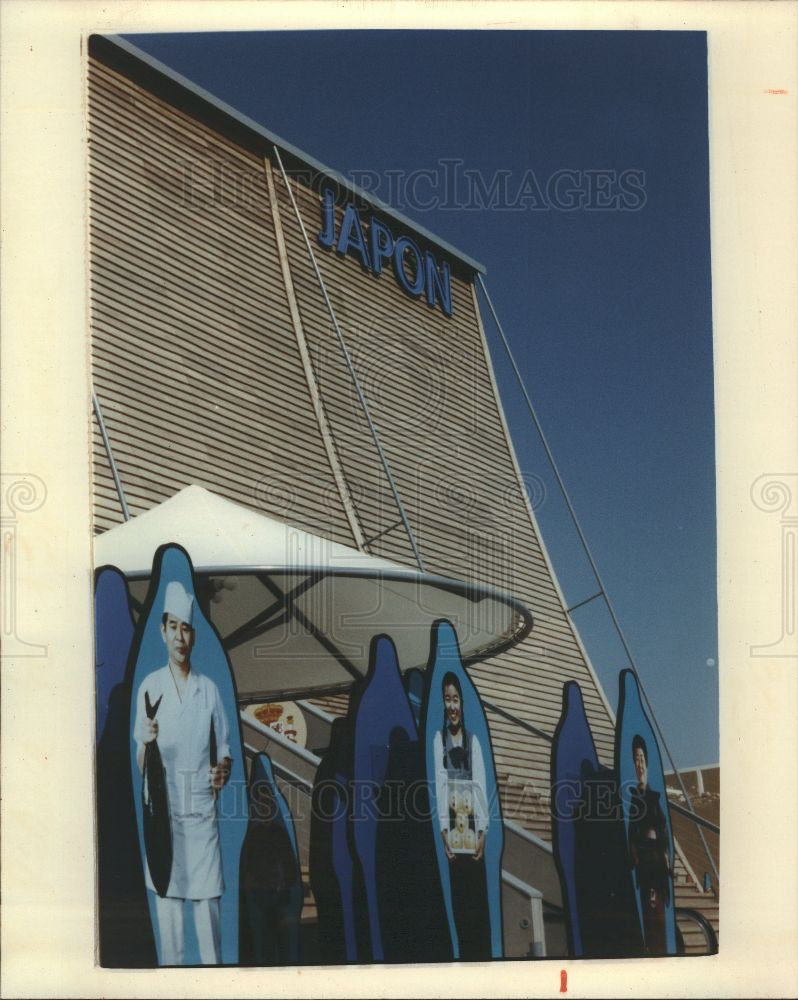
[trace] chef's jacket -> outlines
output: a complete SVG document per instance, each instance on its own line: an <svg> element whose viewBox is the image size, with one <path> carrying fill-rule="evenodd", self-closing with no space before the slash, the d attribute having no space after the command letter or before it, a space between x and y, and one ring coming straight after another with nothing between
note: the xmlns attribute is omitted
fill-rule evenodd
<svg viewBox="0 0 798 1000"><path fill-rule="evenodd" d="M229 725L218 689L211 679L191 669L181 701L173 676L168 665L146 676L137 690L134 736L138 747L143 745L144 727L146 723L145 691L152 705L163 696L155 716L158 726L157 740L166 776L173 845L173 858L170 882L166 893L168 897L200 899L220 896L224 890L215 799L210 779L210 738L212 721L216 740L217 762L232 756L229 743ZM146 875L147 887L155 891L148 869Z"/></svg>

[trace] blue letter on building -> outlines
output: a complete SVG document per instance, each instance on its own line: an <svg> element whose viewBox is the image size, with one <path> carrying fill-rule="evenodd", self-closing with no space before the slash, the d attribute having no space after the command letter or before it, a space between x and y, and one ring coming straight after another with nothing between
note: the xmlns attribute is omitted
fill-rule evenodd
<svg viewBox="0 0 798 1000"><path fill-rule="evenodd" d="M428 306L435 307L436 294L440 299L442 310L446 316L452 316L452 298L451 291L450 270L448 262L444 261L439 272L434 257L428 250L425 254L426 284L426 295Z"/></svg>
<svg viewBox="0 0 798 1000"><path fill-rule="evenodd" d="M322 209L323 227L317 238L320 245L328 249L334 245L335 239L335 234L334 227L335 223L334 202L335 201L333 192L327 188L324 193L324 197Z"/></svg>
<svg viewBox="0 0 798 1000"><path fill-rule="evenodd" d="M370 262L364 234L356 208L350 204L346 209L341 225L336 251L343 256L351 249L357 251L360 256L362 266L364 270L370 270Z"/></svg>
<svg viewBox="0 0 798 1000"><path fill-rule="evenodd" d="M388 227L373 217L370 226L370 241L373 270L375 274L380 274L383 266L383 261L391 258L394 250L394 242L393 237Z"/></svg>
<svg viewBox="0 0 798 1000"><path fill-rule="evenodd" d="M403 236L395 240L394 265L396 274L401 284L410 295L417 297L423 293L425 278L423 263L420 250L409 237ZM410 279L405 266L405 258L407 252L414 257L414 265L415 274Z"/></svg>

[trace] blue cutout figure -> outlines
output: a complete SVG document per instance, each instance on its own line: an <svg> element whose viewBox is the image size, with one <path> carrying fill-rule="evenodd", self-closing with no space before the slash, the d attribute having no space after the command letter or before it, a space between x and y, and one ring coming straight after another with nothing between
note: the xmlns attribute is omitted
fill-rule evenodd
<svg viewBox="0 0 798 1000"><path fill-rule="evenodd" d="M479 695L463 667L454 627L443 619L433 625L426 705L424 712L426 770L435 832L434 838L454 957L472 961L503 957L501 898L501 860L504 840L502 819L489 730Z"/></svg>
<svg viewBox="0 0 798 1000"><path fill-rule="evenodd" d="M105 967L152 967L156 962L156 950L148 910L144 876L138 842L133 788L128 760L132 666L129 661L134 629L126 580L118 568L105 566L95 574L95 661L97 723L96 780L98 874L98 919L100 962Z"/></svg>
<svg viewBox="0 0 798 1000"><path fill-rule="evenodd" d="M567 682L563 689L563 710L553 738L551 765L552 795L552 828L554 855L560 877L567 920L569 954L573 957L630 957L642 954L642 942L637 922L635 903L629 890L624 829L619 808L615 771L600 764L586 715L581 690L576 682Z"/></svg>
<svg viewBox="0 0 798 1000"><path fill-rule="evenodd" d="M620 675L615 754L628 848L629 869L635 892L640 925L646 953L652 956L676 954L678 941L674 907L673 878L674 847L662 761L653 728L643 707L636 678L632 670L623 670Z"/></svg>
<svg viewBox="0 0 798 1000"><path fill-rule="evenodd" d="M420 725L425 686L424 672L416 668L412 668L404 674L404 684L415 722L418 727Z"/></svg>
<svg viewBox="0 0 798 1000"><path fill-rule="evenodd" d="M299 925L303 904L303 891L295 828L290 809L274 778L271 761L265 753L259 753L252 763L249 791L250 820L241 855L240 882L241 909L240 920L240 963L247 966L274 966L297 965L299 961Z"/></svg>
<svg viewBox="0 0 798 1000"><path fill-rule="evenodd" d="M318 914L320 959L325 964L339 964L356 962L362 953L358 946L358 925L364 926L364 917L357 914L353 881L353 860L349 834L350 793L352 774L353 739L350 719L338 718L332 724L329 745L316 772L312 797L310 845L310 878Z"/></svg>
<svg viewBox="0 0 798 1000"><path fill-rule="evenodd" d="M380 635L372 640L368 674L351 699L349 713L354 733L352 816L350 822L351 839L365 898L372 961L401 962L444 961L451 957L441 896L436 878L429 809L423 778L423 764L415 721L402 682L394 644L388 636Z"/></svg>
<svg viewBox="0 0 798 1000"><path fill-rule="evenodd" d="M131 768L135 787L140 787L145 745L157 739L165 773L173 852L170 879L163 896L156 892L146 864L147 855L141 801L136 799L141 848L150 896L150 912L157 935L160 965L238 963L238 942L240 849L247 827L242 808L245 784L243 756L234 679L219 637L199 605L189 555L177 545L164 545L156 552L145 611L140 619L132 690L136 708L131 738ZM147 718L146 699L153 705L161 698L155 718ZM192 923L185 922L185 910L192 909Z"/></svg>
<svg viewBox="0 0 798 1000"><path fill-rule="evenodd" d="M588 773L595 773L598 768L598 759L593 739L586 716L580 686L574 682L568 682L563 686L562 712L553 737L551 760L551 784L552 836L554 856L561 882L564 906L566 910L569 956L581 958L584 954L577 896L576 871L577 854L576 823L581 810L583 798L583 777Z"/></svg>

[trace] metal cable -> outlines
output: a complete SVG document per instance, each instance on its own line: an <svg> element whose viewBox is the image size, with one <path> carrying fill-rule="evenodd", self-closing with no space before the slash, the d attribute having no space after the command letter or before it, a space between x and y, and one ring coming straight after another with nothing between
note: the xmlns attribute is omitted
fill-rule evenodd
<svg viewBox="0 0 798 1000"><path fill-rule="evenodd" d="M115 484L123 515L125 521L130 520L130 514L121 480L111 447L98 398L95 392L92 388L92 400L95 416L97 420L110 468Z"/></svg>
<svg viewBox="0 0 798 1000"><path fill-rule="evenodd" d="M658 735L690 811L696 814L680 773L675 764L640 676L632 653L605 588L600 574L569 496L548 442L497 314L489 295L482 275L477 275L479 282L532 418L544 448L570 515L606 606L649 710ZM694 823L707 856L716 878L719 882L719 873L700 824Z"/></svg>
<svg viewBox="0 0 798 1000"><path fill-rule="evenodd" d="M370 414L369 407L339 325L321 273L284 167L278 148L274 146L275 155L295 214L303 236L310 260L314 270L351 378L394 498L398 510L406 531L415 558L420 571L425 572L424 564L414 535L386 456L376 427Z"/></svg>

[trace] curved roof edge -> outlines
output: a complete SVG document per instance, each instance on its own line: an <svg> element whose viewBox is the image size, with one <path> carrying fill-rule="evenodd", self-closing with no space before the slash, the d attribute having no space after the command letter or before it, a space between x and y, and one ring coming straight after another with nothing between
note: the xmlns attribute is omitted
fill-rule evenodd
<svg viewBox="0 0 798 1000"><path fill-rule="evenodd" d="M134 75L143 86L173 103L176 96L181 95L184 109L203 122L228 134L232 132L241 142L263 154L265 145L278 147L293 159L332 180L339 189L343 189L382 215L394 220L449 256L471 272L487 273L484 266L382 201L371 193L364 191L339 173L275 134L171 68L142 50L122 36L93 34L89 38L89 53L104 63L118 69L126 75Z"/></svg>

